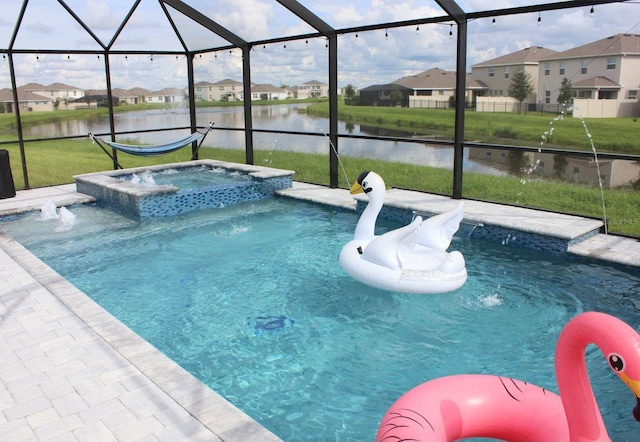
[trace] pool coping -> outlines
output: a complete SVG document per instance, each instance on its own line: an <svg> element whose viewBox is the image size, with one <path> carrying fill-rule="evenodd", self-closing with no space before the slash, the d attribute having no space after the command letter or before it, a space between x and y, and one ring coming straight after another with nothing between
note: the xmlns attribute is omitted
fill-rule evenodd
<svg viewBox="0 0 640 442"><path fill-rule="evenodd" d="M453 209L460 201L464 201L464 221L492 228L495 234L513 238L526 234L536 237L544 237L550 240L560 242L560 253L585 257L605 261L612 264L634 267L640 267L640 239L600 233L604 221L578 216L472 200L460 200L445 196L393 188L387 191L384 204L386 208L390 207L400 209L406 212L437 214ZM363 195L352 196L347 189L335 189L319 185L294 181L292 188L276 191L278 195L351 210L358 210L358 206L366 203L367 197ZM510 241L507 246L518 247L522 242Z"/></svg>
<svg viewBox="0 0 640 442"><path fill-rule="evenodd" d="M225 207L242 202L273 197L275 190L291 187L294 171L253 165L240 164L216 160L206 159L201 160L98 172L74 176L77 192L94 197L99 205L136 220L149 218L174 216L202 209ZM148 185L143 182L133 182L132 177L138 174L158 172L192 170L201 168L212 170L223 170L228 174L238 174L245 178L241 181L237 181L205 185L201 185L196 188L182 188L169 184Z"/></svg>
<svg viewBox="0 0 640 442"><path fill-rule="evenodd" d="M208 159L186 162L172 163L98 172L77 175L73 176L76 182L84 182L110 189L139 198L143 197L169 193L175 193L179 191L178 187L170 185L145 186L131 183L130 181L119 179L117 177L152 171L161 171L173 168L189 168L201 166L217 167L244 173L258 180L294 175L294 171L251 165Z"/></svg>

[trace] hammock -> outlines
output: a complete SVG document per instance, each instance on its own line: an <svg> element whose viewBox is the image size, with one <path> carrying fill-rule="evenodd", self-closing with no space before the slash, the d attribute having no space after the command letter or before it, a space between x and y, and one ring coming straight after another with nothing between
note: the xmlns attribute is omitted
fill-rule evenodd
<svg viewBox="0 0 640 442"><path fill-rule="evenodd" d="M105 147L105 145L119 151L133 155L142 156L154 156L171 153L184 147L194 142L198 142L197 146L191 158L192 160L196 158L198 152L206 136L214 123L210 123L204 132L197 131L184 138L167 143L147 146L123 144L98 138L89 132L90 139L94 142L116 163L119 168L122 168L115 158Z"/></svg>

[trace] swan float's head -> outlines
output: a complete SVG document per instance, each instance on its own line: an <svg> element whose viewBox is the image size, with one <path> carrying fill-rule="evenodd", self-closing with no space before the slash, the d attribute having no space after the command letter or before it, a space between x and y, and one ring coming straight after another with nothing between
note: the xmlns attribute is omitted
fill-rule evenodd
<svg viewBox="0 0 640 442"><path fill-rule="evenodd" d="M364 171L359 176L357 180L351 188L350 193L352 195L364 193L371 199L375 196L384 196L386 188L384 180L376 173L372 171Z"/></svg>

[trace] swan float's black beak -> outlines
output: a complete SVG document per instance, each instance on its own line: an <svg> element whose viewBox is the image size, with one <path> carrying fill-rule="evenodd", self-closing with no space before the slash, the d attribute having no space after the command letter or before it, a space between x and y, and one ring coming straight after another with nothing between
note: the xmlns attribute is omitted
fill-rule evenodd
<svg viewBox="0 0 640 442"><path fill-rule="evenodd" d="M633 410L633 415L636 420L636 421L640 422L640 397L637 398L637 403Z"/></svg>

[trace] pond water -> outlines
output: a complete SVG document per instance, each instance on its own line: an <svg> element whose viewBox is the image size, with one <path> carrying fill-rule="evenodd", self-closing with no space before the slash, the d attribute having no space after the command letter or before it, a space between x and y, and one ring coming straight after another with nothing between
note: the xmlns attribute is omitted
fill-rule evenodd
<svg viewBox="0 0 640 442"><path fill-rule="evenodd" d="M339 151L341 156L377 159L450 169L453 167L453 149L425 143L396 142L345 138L340 140ZM254 129L277 130L326 134L329 130L329 119L307 115L303 112L307 104L255 105L252 116ZM118 132L134 131L173 127L190 126L188 109L180 107L162 109L119 113L115 115L115 125ZM272 133L254 133L254 150L281 150L310 153L327 154L330 147L328 137ZM25 139L85 135L90 132L98 134L110 132L108 117L85 120L69 120L46 123L24 127ZM213 121L216 128L244 129L244 115L242 107L212 107L208 108L197 108L197 124L202 127ZM205 140L203 146L237 149L245 149L244 132L232 130L213 130ZM382 135L412 138L417 135L409 132L381 130L375 127L350 123L339 122L339 134ZM143 143L156 144L180 138L189 133L182 131L168 131L132 135L128 137ZM464 168L468 171L499 175L506 173L468 158L468 149L465 149Z"/></svg>

